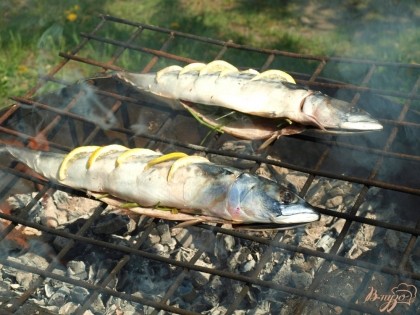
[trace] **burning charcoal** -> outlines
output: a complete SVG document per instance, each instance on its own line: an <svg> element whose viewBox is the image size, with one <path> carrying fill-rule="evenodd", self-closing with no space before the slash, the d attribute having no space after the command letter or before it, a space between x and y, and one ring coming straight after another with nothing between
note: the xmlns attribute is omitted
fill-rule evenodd
<svg viewBox="0 0 420 315"><path fill-rule="evenodd" d="M80 306L72 302L68 302L65 304L59 309L58 314L64 314L62 315L69 314L73 314L78 308Z"/></svg>
<svg viewBox="0 0 420 315"><path fill-rule="evenodd" d="M59 306L61 307L67 300L70 294L70 289L65 285L64 285L58 289L51 297L48 301L48 304L51 305L55 306Z"/></svg>
<svg viewBox="0 0 420 315"><path fill-rule="evenodd" d="M106 306L106 311L103 315L128 315L143 314L142 310L142 306L139 305L135 306L130 302L124 300L113 296L111 296L108 300Z"/></svg>
<svg viewBox="0 0 420 315"><path fill-rule="evenodd" d="M335 236L331 235L333 234L332 231L327 231L316 244L316 246L317 250L328 253L334 244L336 240Z"/></svg>
<svg viewBox="0 0 420 315"><path fill-rule="evenodd" d="M126 216L119 215L115 214L108 214L100 217L100 218L97 222L93 228L93 233L98 234L109 234L126 235L130 233L134 230L136 224L135 224L134 220Z"/></svg>
<svg viewBox="0 0 420 315"><path fill-rule="evenodd" d="M218 259L220 261L225 261L227 258L229 254L233 249L235 245L235 240L232 236L228 235L219 234L216 236L215 251L215 255Z"/></svg>
<svg viewBox="0 0 420 315"><path fill-rule="evenodd" d="M76 285L71 291L72 301L79 303L82 303L87 296L89 295L89 291L86 289L82 287L77 287Z"/></svg>
<svg viewBox="0 0 420 315"><path fill-rule="evenodd" d="M157 229L160 236L160 240L161 244L166 245L170 244L172 239L171 236L169 226L168 224L159 224L158 226L157 224Z"/></svg>
<svg viewBox="0 0 420 315"><path fill-rule="evenodd" d="M173 232L178 232L175 234L175 238L178 243L184 247L188 247L191 245L193 238L192 234L190 233L188 229L173 229ZM175 231L178 230L179 230L179 232Z"/></svg>
<svg viewBox="0 0 420 315"><path fill-rule="evenodd" d="M37 193L34 193L30 194L18 194L10 196L7 200L8 204L11 206L12 210L18 211L15 214L19 214L19 209L23 208L32 201L36 194ZM42 211L42 207L40 202L37 202L30 210L27 214L24 214L24 218L27 219L31 219L33 220L39 218L39 216Z"/></svg>
<svg viewBox="0 0 420 315"><path fill-rule="evenodd" d="M81 261L71 261L67 263L67 272L68 276L72 278L77 279L83 280L87 278L87 275L85 263Z"/></svg>
<svg viewBox="0 0 420 315"><path fill-rule="evenodd" d="M343 204L343 196L339 195L331 198L326 201L325 206L326 207L330 209L334 209L339 207L339 206Z"/></svg>
<svg viewBox="0 0 420 315"><path fill-rule="evenodd" d="M151 245L154 245L160 243L161 239L160 235L158 233L157 229L154 228L149 234L148 237L148 239Z"/></svg>
<svg viewBox="0 0 420 315"><path fill-rule="evenodd" d="M225 235L223 238L224 243L226 248L226 250L231 252L234 249L235 245L235 238L233 236L229 235Z"/></svg>
<svg viewBox="0 0 420 315"><path fill-rule="evenodd" d="M38 276L31 273L21 271L17 271L16 274L16 280L24 290L28 290L31 285L31 284L37 280Z"/></svg>
<svg viewBox="0 0 420 315"><path fill-rule="evenodd" d="M291 281L292 285L296 288L304 288L308 287L311 283L313 278L309 273L305 272L293 272L291 275Z"/></svg>
<svg viewBox="0 0 420 315"><path fill-rule="evenodd" d="M183 283L179 286L178 290L180 295L183 299L185 301L188 303L191 303L196 299L197 295L197 291L196 291L190 281L183 281Z"/></svg>
<svg viewBox="0 0 420 315"><path fill-rule="evenodd" d="M103 314L105 311L105 307L102 300L101 295L98 295L95 300L90 304L90 310L95 314Z"/></svg>
<svg viewBox="0 0 420 315"><path fill-rule="evenodd" d="M195 287L201 287L205 285L209 282L210 278L211 275L208 273L196 271L192 271L190 272L191 274L192 282ZM199 266L210 268L214 268L215 267L211 264L207 263L200 259L196 261L196 265Z"/></svg>
<svg viewBox="0 0 420 315"><path fill-rule="evenodd" d="M49 298L53 295L55 291L53 287L48 283L45 283L44 288L46 297Z"/></svg>
<svg viewBox="0 0 420 315"><path fill-rule="evenodd" d="M249 260L243 264L240 269L241 272L246 272L244 273L248 272L254 268L256 264L255 260L252 257L252 255L250 255L251 257L251 259L247 259Z"/></svg>
<svg viewBox="0 0 420 315"><path fill-rule="evenodd" d="M291 183L295 190L297 189L298 190L302 189L306 181L308 176L304 173L299 172L295 171L289 171L289 174L286 175L285 180L286 183Z"/></svg>

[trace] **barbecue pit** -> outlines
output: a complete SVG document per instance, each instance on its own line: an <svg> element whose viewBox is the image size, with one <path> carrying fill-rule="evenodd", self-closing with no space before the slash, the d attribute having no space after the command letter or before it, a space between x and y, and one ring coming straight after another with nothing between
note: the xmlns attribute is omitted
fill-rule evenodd
<svg viewBox="0 0 420 315"><path fill-rule="evenodd" d="M243 314L302 313L339 314L420 313L420 300L416 291L420 288L420 218L418 207L420 200L420 158L419 65L345 58L307 55L245 46L102 15L96 27L90 33L82 33L83 41L69 53L59 53L63 59L37 86L22 97L13 97L16 104L0 113L0 134L4 141L64 152L81 145L118 143L131 147L145 147L164 152L177 151L206 155L211 160L243 168L284 183L290 182L307 201L321 210L321 221L286 231L251 231L230 229L224 226L203 224L178 229L173 222L114 213L82 192L53 184L33 174L22 171L20 164L2 157L0 192L2 230L0 238L0 309L6 314L49 313L100 314L170 313L185 314ZM383 131L351 136L323 135L313 132L281 138L263 152L255 152L253 145L226 135L213 134L176 105L140 93L111 78L101 77L105 70L155 71L169 65L216 60L223 59L241 68L253 68L260 71L275 68L287 71L301 83L364 108L384 125ZM120 27L125 30L126 38L108 38L106 27ZM75 74L76 67L93 76L91 80L79 80L85 75ZM97 47L98 54L93 56L87 45Z"/></svg>

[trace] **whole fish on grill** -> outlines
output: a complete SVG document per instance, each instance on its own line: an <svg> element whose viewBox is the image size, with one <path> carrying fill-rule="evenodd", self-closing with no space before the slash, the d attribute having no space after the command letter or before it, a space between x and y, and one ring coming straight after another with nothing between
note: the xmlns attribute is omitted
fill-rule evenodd
<svg viewBox="0 0 420 315"><path fill-rule="evenodd" d="M347 102L333 98L318 91L311 90L297 84L289 74L279 70L269 70L261 73L252 69L241 71L225 61L217 60L207 64L199 63L194 63L181 67L176 65L167 67L155 73L138 74L121 71L113 73L116 77L140 90L164 97L187 103L196 103L211 106L217 106L233 110L242 113L267 118L282 118L298 124L319 128L325 131L342 132L370 131L383 129L382 125L367 113ZM296 132L300 132L304 129L296 129Z"/></svg>
<svg viewBox="0 0 420 315"><path fill-rule="evenodd" d="M92 192L97 196L107 194L106 198L114 205L116 200L135 203L134 207L166 207L199 216L199 221L210 221L237 224L260 223L273 223L277 225L288 225L308 223L319 219L319 213L295 193L271 180L230 167L215 164L201 156L189 156L181 152L176 152L164 155L149 149L138 148L130 149L120 145L99 146L86 146L77 148L66 154L38 151L22 148L3 146L0 151L6 151L19 161L24 163L41 175L51 180L73 188L86 190ZM166 219L177 218L167 211ZM153 211L159 210L152 210L147 213L153 216Z"/></svg>

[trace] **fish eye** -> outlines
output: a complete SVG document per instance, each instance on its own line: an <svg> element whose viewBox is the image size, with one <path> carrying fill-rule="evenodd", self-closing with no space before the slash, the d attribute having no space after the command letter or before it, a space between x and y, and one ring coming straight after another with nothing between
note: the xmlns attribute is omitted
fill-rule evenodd
<svg viewBox="0 0 420 315"><path fill-rule="evenodd" d="M289 191L285 190L280 193L281 201L285 204L289 204L293 202L294 200L294 195Z"/></svg>

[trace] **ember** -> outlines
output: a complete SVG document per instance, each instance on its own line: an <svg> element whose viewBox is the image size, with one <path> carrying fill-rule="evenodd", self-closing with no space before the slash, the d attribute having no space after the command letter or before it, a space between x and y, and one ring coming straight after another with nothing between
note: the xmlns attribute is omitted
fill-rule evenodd
<svg viewBox="0 0 420 315"><path fill-rule="evenodd" d="M181 314L312 314L336 314L354 312L380 314L382 301L367 298L373 288L378 295L393 295L392 290L403 283L411 290L410 303L398 303L393 310L397 313L414 314L419 313L420 301L413 288L420 289L420 224L417 206L420 199L420 177L412 170L419 169L419 132L418 104L419 66L415 65L302 55L254 48L173 31L103 15L97 26L73 52L60 54L65 58L44 80L43 87L53 88L54 92L15 98L16 105L0 113L0 130L2 141L35 145L54 151L65 152L82 145L119 143L129 147L145 147L163 152L180 151L190 154L198 153L217 163L229 164L289 185L323 214L320 221L290 230L239 230L218 224L203 224L179 228L175 222L152 218L109 206L88 196L84 192L57 185L35 176L11 158L1 156L0 210L1 227L0 250L0 309L6 313L75 314L155 314L164 311ZM58 78L73 62L88 67L90 76L104 69L148 72L171 64L229 58L237 52L252 57L252 64L235 65L241 68L256 68L260 71L287 66L299 83L309 85L367 110L384 125L383 131L353 136L334 136L308 132L290 137L282 137L264 151L255 152L260 143L241 141L227 135L211 134L178 105L135 90L112 78L73 83ZM124 25L133 31L131 38L126 42L104 36L101 31L103 25ZM88 42L114 46L115 54L94 60L85 54L84 47ZM407 82L396 86L378 87L381 75L387 75L396 71L406 72ZM123 69L119 57L126 51L134 52L140 61L136 69ZM139 45L135 40L146 34L157 35L161 49ZM349 69L344 84L331 68ZM181 40L190 42L191 54L187 55L177 44ZM304 67L308 73L299 73Z"/></svg>

